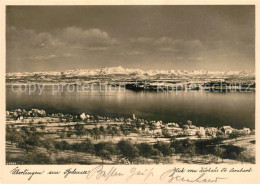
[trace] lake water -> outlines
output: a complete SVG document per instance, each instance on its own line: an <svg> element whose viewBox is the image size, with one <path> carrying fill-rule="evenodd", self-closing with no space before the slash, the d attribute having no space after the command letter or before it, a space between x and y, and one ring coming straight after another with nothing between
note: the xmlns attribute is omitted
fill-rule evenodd
<svg viewBox="0 0 260 184"><path fill-rule="evenodd" d="M124 116L125 117L132 117L133 112L138 118L141 118L151 120L161 120L164 122L185 122L190 119L196 126L214 126L219 127L225 125L230 125L237 128L249 127L250 128L255 128L255 92L250 92L246 93L240 92L235 92L219 93L200 91L180 91L176 94L175 92L136 92L127 90L124 92L70 92L67 90L53 94L52 95L51 87L45 87L42 94L39 96L39 90L29 95L28 91L26 92L14 92L10 86L6 86L6 106L7 110L19 108L28 110L34 108L44 109L49 113L68 113L72 114L84 112L88 114L94 115L94 114L103 116L116 117Z"/></svg>

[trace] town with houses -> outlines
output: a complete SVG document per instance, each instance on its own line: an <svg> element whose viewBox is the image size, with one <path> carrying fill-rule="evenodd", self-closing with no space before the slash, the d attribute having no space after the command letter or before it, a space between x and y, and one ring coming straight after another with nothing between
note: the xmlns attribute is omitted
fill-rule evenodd
<svg viewBox="0 0 260 184"><path fill-rule="evenodd" d="M156 121L150 121L138 118L134 113L131 117L124 118L124 117L113 118L81 113L76 115L59 113L49 114L45 110L35 109L28 110L20 109L6 111L6 140L7 164L167 164L171 163L188 164L192 163L197 164L225 163L234 164L243 162L250 163L255 163L255 131L245 127L241 129L237 129L230 126L214 127L205 127L193 125L190 120L184 123L180 123Z"/></svg>
<svg viewBox="0 0 260 184"><path fill-rule="evenodd" d="M102 126L102 124L114 126L116 127L123 124L130 127L132 126L136 126L135 123L139 121L139 128L137 125L138 130L142 133L146 133L152 135L162 136L164 135L181 137L185 137L196 136L200 138L212 138L216 137L218 133L222 133L228 135L234 133L244 135L248 135L252 132L250 129L245 127L241 129L235 129L230 126L214 127L208 127L196 126L192 124L192 121L188 120L185 124L181 125L171 122L167 123L163 123L161 120L157 121L148 121L143 119L139 119L133 114L132 118L113 118L89 115L83 113L76 115L65 115L61 113L55 114L46 114L45 110L33 109L29 111L18 109L11 111L6 111L6 116L11 121L7 121L7 125L15 124L18 128L21 125L26 126L33 118L45 118L46 123L48 120L48 118L59 118L58 121L60 120L59 125L63 125L71 126L80 123L84 124L87 128L89 123L99 122L97 126ZM58 129L48 129L48 122L46 125L46 127L49 132L56 132ZM42 120L44 123L44 119Z"/></svg>

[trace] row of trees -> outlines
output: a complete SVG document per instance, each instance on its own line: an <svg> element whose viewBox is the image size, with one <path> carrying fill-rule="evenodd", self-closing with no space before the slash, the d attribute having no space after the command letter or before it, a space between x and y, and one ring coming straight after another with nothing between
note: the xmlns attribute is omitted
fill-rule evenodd
<svg viewBox="0 0 260 184"><path fill-rule="evenodd" d="M86 140L80 143L77 143L69 144L65 141L56 142L55 144L55 148L62 151L67 150L71 150L79 152L85 152L90 154L93 156L97 156L101 158L103 163L104 160L111 160L113 159L125 161L127 163L134 163L136 159L140 157L156 159L156 158L161 157L172 156L173 152L174 154L174 149L170 147L169 143L158 142L157 144L151 145L147 143L133 144L130 140L126 140L122 139L118 143L106 142L103 141L96 144L93 144L90 139L86 139Z"/></svg>
<svg viewBox="0 0 260 184"><path fill-rule="evenodd" d="M60 151L71 150L78 152L83 152L99 157L103 160L110 160L114 157L121 160L123 159L129 163L133 163L135 159L139 157L139 156L147 158L155 158L161 156L170 156L175 150L171 148L169 143L158 142L157 144L153 145L146 143L134 144L129 140L120 140L117 144L110 142L105 142L103 141L96 144L93 144L89 138L79 143L70 144L66 141L57 141L52 138L44 138L43 134L36 132L23 128L21 131L17 132L9 131L7 134L7 141L15 142L19 148L23 149L27 153L29 153L37 151L39 147L45 148L49 156Z"/></svg>
<svg viewBox="0 0 260 184"><path fill-rule="evenodd" d="M72 150L78 152L85 152L95 156L99 157L103 160L122 159L129 163L134 163L138 157L150 158L155 160L164 157L171 156L175 154L189 155L191 158L197 154L211 154L222 158L222 160L225 158L236 159L245 161L248 159L241 156L241 153L246 151L242 148L230 145L221 145L225 137L218 137L214 139L202 140L196 140L198 141L187 139L181 140L171 139L170 143L162 142L158 141L152 145L144 142L136 145L129 140L122 140L117 143L107 142L102 141L94 145L89 138L79 143L70 144L66 141L57 141L51 138L47 138L42 133L35 131L31 128L26 127L22 127L21 131L17 132L16 129L12 129L8 128L6 136L7 141L15 142L19 148L23 149L27 152L31 152L36 150L41 147L45 148L50 155L59 151ZM108 126L106 129L101 126L98 128L96 127L91 130L95 139L98 139L99 134L106 132L112 134L118 134L120 130L115 127ZM74 131L79 132L84 130L84 126L77 124Z"/></svg>

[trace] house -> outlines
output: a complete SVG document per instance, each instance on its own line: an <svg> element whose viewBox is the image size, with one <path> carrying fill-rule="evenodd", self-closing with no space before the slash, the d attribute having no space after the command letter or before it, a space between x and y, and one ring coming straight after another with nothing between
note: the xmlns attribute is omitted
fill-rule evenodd
<svg viewBox="0 0 260 184"><path fill-rule="evenodd" d="M179 125L176 123L167 123L166 127L169 128L173 128L174 127L179 128Z"/></svg>
<svg viewBox="0 0 260 184"><path fill-rule="evenodd" d="M231 134L233 132L233 128L230 126L223 126L223 128L222 126L220 130L226 134Z"/></svg>
<svg viewBox="0 0 260 184"><path fill-rule="evenodd" d="M17 118L17 120L23 120L23 116L22 115L18 115Z"/></svg>
<svg viewBox="0 0 260 184"><path fill-rule="evenodd" d="M133 114L133 120L137 119L136 118L135 114Z"/></svg>
<svg viewBox="0 0 260 184"><path fill-rule="evenodd" d="M148 127L145 127L144 131L147 132L149 132L150 131Z"/></svg>
<svg viewBox="0 0 260 184"><path fill-rule="evenodd" d="M128 117L125 121L125 122L127 125L131 125L132 120L129 118Z"/></svg>
<svg viewBox="0 0 260 184"><path fill-rule="evenodd" d="M86 117L85 113L82 113L80 116L81 119L84 120L86 119Z"/></svg>
<svg viewBox="0 0 260 184"><path fill-rule="evenodd" d="M169 128L169 127L166 129L169 134L174 135L178 135L182 133L183 133L183 129L181 128L173 127Z"/></svg>
<svg viewBox="0 0 260 184"><path fill-rule="evenodd" d="M155 134L157 133L162 134L162 129L158 128L160 129L156 129L153 131L149 131L152 132Z"/></svg>
<svg viewBox="0 0 260 184"><path fill-rule="evenodd" d="M251 132L252 131L248 128L244 127L242 130L247 134L250 134Z"/></svg>
<svg viewBox="0 0 260 184"><path fill-rule="evenodd" d="M215 137L217 132L218 132L218 129L214 127L209 127L205 128L205 130L206 135L208 135L214 137Z"/></svg>
<svg viewBox="0 0 260 184"><path fill-rule="evenodd" d="M160 129L162 125L162 121L158 121L155 123L156 129Z"/></svg>
<svg viewBox="0 0 260 184"><path fill-rule="evenodd" d="M196 134L201 136L205 136L206 132L204 127L199 127L196 132Z"/></svg>
<svg viewBox="0 0 260 184"><path fill-rule="evenodd" d="M30 115L35 116L45 116L46 114L45 110L33 109L32 108L31 113Z"/></svg>
<svg viewBox="0 0 260 184"><path fill-rule="evenodd" d="M85 120L85 119L89 119L90 117L90 116L84 113L83 113L81 114L80 115L80 119Z"/></svg>
<svg viewBox="0 0 260 184"><path fill-rule="evenodd" d="M194 125L190 125L189 128L191 129L195 129L198 128Z"/></svg>
<svg viewBox="0 0 260 184"><path fill-rule="evenodd" d="M165 127L168 133L172 135L178 135L182 133L183 131L183 129L179 127L180 126L176 123L167 123Z"/></svg>
<svg viewBox="0 0 260 184"><path fill-rule="evenodd" d="M197 130L195 129L187 129L185 130L184 131L184 135L192 136L196 135Z"/></svg>

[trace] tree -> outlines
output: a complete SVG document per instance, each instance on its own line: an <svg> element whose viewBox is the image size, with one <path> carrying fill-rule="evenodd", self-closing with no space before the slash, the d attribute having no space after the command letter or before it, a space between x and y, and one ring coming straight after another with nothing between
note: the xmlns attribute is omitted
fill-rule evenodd
<svg viewBox="0 0 260 184"><path fill-rule="evenodd" d="M63 122L63 118L61 117L59 117L59 122Z"/></svg>
<svg viewBox="0 0 260 184"><path fill-rule="evenodd" d="M64 128L64 130L63 128L59 134L60 138L63 139L65 138L66 134L65 133L65 129L67 128Z"/></svg>
<svg viewBox="0 0 260 184"><path fill-rule="evenodd" d="M190 126L186 125L181 126L184 128L182 129L189 129L189 127Z"/></svg>
<svg viewBox="0 0 260 184"><path fill-rule="evenodd" d="M130 133L128 129L127 125L120 125L120 129L123 133L125 136L129 135Z"/></svg>
<svg viewBox="0 0 260 184"><path fill-rule="evenodd" d="M160 151L162 153L163 157L170 156L173 154L174 150L174 149L170 147L170 143L162 142L159 142L153 146Z"/></svg>
<svg viewBox="0 0 260 184"><path fill-rule="evenodd" d="M11 132L6 134L6 139L7 141L11 141L11 143L16 142L20 142L22 139L22 137L20 133L16 132Z"/></svg>
<svg viewBox="0 0 260 184"><path fill-rule="evenodd" d="M106 128L107 131L110 132L112 128L111 124L110 126L109 124Z"/></svg>
<svg viewBox="0 0 260 184"><path fill-rule="evenodd" d="M233 130L231 134L230 133L229 138L234 139L236 139L241 136L245 135L245 133L234 130Z"/></svg>
<svg viewBox="0 0 260 184"><path fill-rule="evenodd" d="M168 129L167 128L163 128L162 131L162 136L166 138L170 137L171 135Z"/></svg>
<svg viewBox="0 0 260 184"><path fill-rule="evenodd" d="M97 128L96 127L92 129L92 133L94 137L95 140L100 139L101 131Z"/></svg>
<svg viewBox="0 0 260 184"><path fill-rule="evenodd" d="M127 160L131 163L133 163L134 159L138 157L139 156L139 152L137 148L132 144L130 140L120 140L117 144L117 146L120 152L121 156Z"/></svg>
<svg viewBox="0 0 260 184"><path fill-rule="evenodd" d="M6 125L6 133L10 133L12 131L9 125Z"/></svg>
<svg viewBox="0 0 260 184"><path fill-rule="evenodd" d="M99 156L100 156L102 160L102 165L103 163L103 161L106 160L112 160L111 155L111 154L109 151L105 150L101 150L99 154Z"/></svg>
<svg viewBox="0 0 260 184"><path fill-rule="evenodd" d="M24 133L29 134L28 130L24 125L22 128L21 126L21 131L26 132Z"/></svg>
<svg viewBox="0 0 260 184"><path fill-rule="evenodd" d="M36 129L33 125L31 128L30 126L30 131L35 132L36 132Z"/></svg>
<svg viewBox="0 0 260 184"><path fill-rule="evenodd" d="M195 151L195 146L194 142L189 139L185 139L182 143L183 152L186 154L190 155L190 157L193 157L194 156L196 152Z"/></svg>
<svg viewBox="0 0 260 184"><path fill-rule="evenodd" d="M124 136L126 136L130 134L130 132L126 129L124 129L123 132Z"/></svg>
<svg viewBox="0 0 260 184"><path fill-rule="evenodd" d="M144 142L137 145L139 151L139 155L143 157L148 158L154 155L154 150L152 146L147 143Z"/></svg>
<svg viewBox="0 0 260 184"><path fill-rule="evenodd" d="M50 138L48 138L42 142L44 148L46 148L46 149L49 154L50 156L51 154L55 149L55 143L54 139Z"/></svg>
<svg viewBox="0 0 260 184"><path fill-rule="evenodd" d="M45 126L43 125L41 125L40 128L43 132L45 130Z"/></svg>
<svg viewBox="0 0 260 184"><path fill-rule="evenodd" d="M106 130L103 126L100 126L99 129L105 140L106 137L108 132Z"/></svg>
<svg viewBox="0 0 260 184"><path fill-rule="evenodd" d="M154 137L158 142L158 140L157 139L163 135L159 132L157 132Z"/></svg>
<svg viewBox="0 0 260 184"><path fill-rule="evenodd" d="M97 126L99 122L100 121L99 116L94 116L94 120L95 126Z"/></svg>
<svg viewBox="0 0 260 184"><path fill-rule="evenodd" d="M78 163L80 158L78 157L80 156L75 156L71 157L73 156L69 156L64 158L63 157L59 158L56 159L56 163L61 164L77 164Z"/></svg>
<svg viewBox="0 0 260 184"><path fill-rule="evenodd" d="M108 133L105 129L102 133L104 140L106 139Z"/></svg>
<svg viewBox="0 0 260 184"><path fill-rule="evenodd" d="M141 126L141 122L138 118L136 121L135 127L136 125L136 129L137 127L139 129Z"/></svg>
<svg viewBox="0 0 260 184"><path fill-rule="evenodd" d="M144 131L146 127L146 124L142 124L141 127L142 130Z"/></svg>
<svg viewBox="0 0 260 184"><path fill-rule="evenodd" d="M70 122L71 119L68 117L66 117L66 122Z"/></svg>
<svg viewBox="0 0 260 184"><path fill-rule="evenodd" d="M120 130L119 130L115 127L113 127L107 131L109 132L107 133L111 134L112 138L116 135L119 136L120 136Z"/></svg>
<svg viewBox="0 0 260 184"><path fill-rule="evenodd" d="M18 147L23 149L27 151L31 151L36 149L37 147L41 145L41 142L39 134L33 133L35 134L31 134L26 137L22 138L24 139L22 140L18 143Z"/></svg>
<svg viewBox="0 0 260 184"><path fill-rule="evenodd" d="M56 141L55 144L55 149L57 149L61 151L70 150L71 149L71 145L66 141Z"/></svg>
<svg viewBox="0 0 260 184"><path fill-rule="evenodd" d="M153 134L152 134L154 137L154 130L156 130L156 124L154 123L150 123L149 125L149 129L153 131Z"/></svg>
<svg viewBox="0 0 260 184"><path fill-rule="evenodd" d="M82 142L82 144L84 148L84 152L92 154L94 153L94 146L91 140L87 138L86 140Z"/></svg>
<svg viewBox="0 0 260 184"><path fill-rule="evenodd" d="M99 129L102 133L106 130L105 129L103 126L100 126Z"/></svg>
<svg viewBox="0 0 260 184"><path fill-rule="evenodd" d="M74 127L74 128L76 132L75 132L77 136L81 136L79 137L82 138L80 137L86 134L86 128L85 130L84 125L77 123Z"/></svg>
<svg viewBox="0 0 260 184"><path fill-rule="evenodd" d="M59 133L60 138L63 139L65 138L65 132L63 131Z"/></svg>
<svg viewBox="0 0 260 184"><path fill-rule="evenodd" d="M88 121L87 117L85 120L84 118L84 123L87 124L88 124L89 119Z"/></svg>
<svg viewBox="0 0 260 184"><path fill-rule="evenodd" d="M43 124L45 124L41 121L38 122L39 125Z"/></svg>
<svg viewBox="0 0 260 184"><path fill-rule="evenodd" d="M112 159L111 156L112 155L116 154L116 150L114 144L111 142L99 142L99 143L94 145L94 149L97 156L102 158L102 162L103 164L103 160L110 160Z"/></svg>
<svg viewBox="0 0 260 184"><path fill-rule="evenodd" d="M67 132L67 133L66 137L70 138L73 134L72 132Z"/></svg>
<svg viewBox="0 0 260 184"><path fill-rule="evenodd" d="M189 126L193 125L192 124L192 121L189 120L185 123Z"/></svg>
<svg viewBox="0 0 260 184"><path fill-rule="evenodd" d="M21 164L50 164L51 162L51 161L50 157L43 153L38 152L36 151L32 151L34 152L29 152L24 154L21 158L21 159L23 163Z"/></svg>
<svg viewBox="0 0 260 184"><path fill-rule="evenodd" d="M216 155L222 158L222 163L223 161L223 157L225 150L226 149L221 148L218 144L214 149ZM218 158L217 156L217 160L218 162Z"/></svg>
<svg viewBox="0 0 260 184"><path fill-rule="evenodd" d="M178 153L183 153L184 152L183 147L183 141L181 140L176 140L176 138L174 137L169 141L171 141L170 144L173 149L174 147L175 152Z"/></svg>
<svg viewBox="0 0 260 184"><path fill-rule="evenodd" d="M151 158L153 158L155 163L158 164L160 163L160 159L162 155L160 151L156 149L154 149L153 157Z"/></svg>

